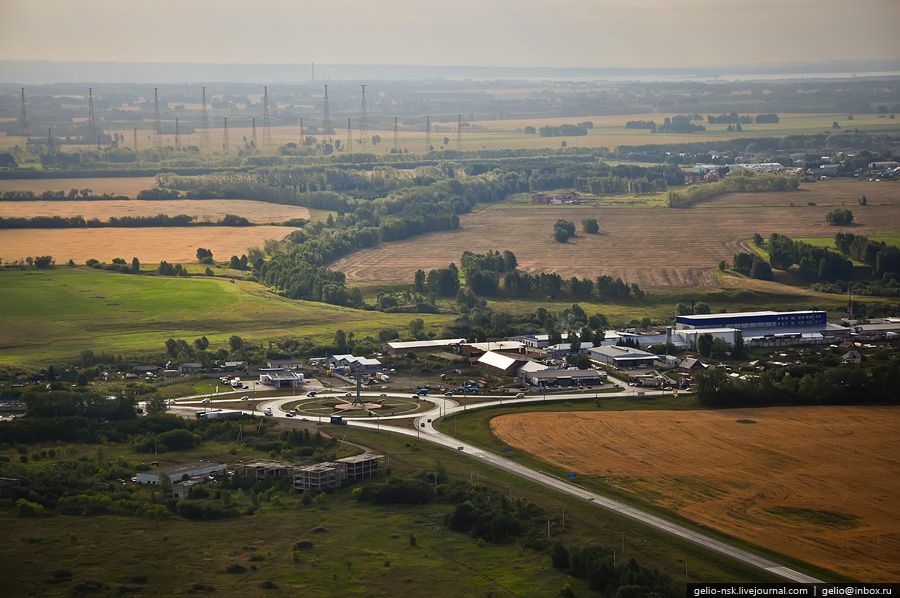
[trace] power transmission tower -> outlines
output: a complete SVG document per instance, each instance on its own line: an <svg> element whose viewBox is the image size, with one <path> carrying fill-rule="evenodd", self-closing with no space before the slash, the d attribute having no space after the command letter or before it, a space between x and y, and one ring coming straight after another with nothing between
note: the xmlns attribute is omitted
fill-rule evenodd
<svg viewBox="0 0 900 598"><path fill-rule="evenodd" d="M227 155L229 150L228 123L227 117L224 117L223 138L223 149L225 154Z"/></svg>
<svg viewBox="0 0 900 598"><path fill-rule="evenodd" d="M348 153L352 153L352 138L351 119L349 116L347 119L347 133L346 148L345 148Z"/></svg>
<svg viewBox="0 0 900 598"><path fill-rule="evenodd" d="M133 128L133 150L136 154L138 150L138 135L137 128Z"/></svg>
<svg viewBox="0 0 900 598"><path fill-rule="evenodd" d="M398 117L394 116L393 139L393 148L395 153L400 153L399 138L398 121Z"/></svg>
<svg viewBox="0 0 900 598"><path fill-rule="evenodd" d="M53 151L53 147L52 130L49 126L48 128L48 132L47 141L48 150L47 151L48 155L52 155L54 153Z"/></svg>
<svg viewBox="0 0 900 598"><path fill-rule="evenodd" d="M201 127L203 131L203 142L205 151L209 151L209 122L207 106L206 91L206 87L202 87L202 89Z"/></svg>
<svg viewBox="0 0 900 598"><path fill-rule="evenodd" d="M96 125L95 114L92 93L92 88L89 88L88 109L88 142L96 142L98 150L100 146L100 140Z"/></svg>
<svg viewBox="0 0 900 598"><path fill-rule="evenodd" d="M27 142L28 130L27 113L26 108L25 89L24 86L21 90L21 95L19 119L18 123L20 136Z"/></svg>
<svg viewBox="0 0 900 598"><path fill-rule="evenodd" d="M368 140L367 112L366 91L367 84L362 84L361 87L362 91L361 98L360 121L360 142L363 147L367 144Z"/></svg>
<svg viewBox="0 0 900 598"><path fill-rule="evenodd" d="M255 118L251 118L251 141L254 148L258 147L257 146L257 135Z"/></svg>
<svg viewBox="0 0 900 598"><path fill-rule="evenodd" d="M263 146L268 148L271 144L270 124L269 105L267 86L264 86L263 111Z"/></svg>
<svg viewBox="0 0 900 598"><path fill-rule="evenodd" d="M180 134L179 119L180 118L176 117L175 122L175 136L174 145L176 150L180 149Z"/></svg>
<svg viewBox="0 0 900 598"><path fill-rule="evenodd" d="M304 128L303 117L299 118L300 140L300 145L303 146L305 145L305 139Z"/></svg>
<svg viewBox="0 0 900 598"><path fill-rule="evenodd" d="M456 135L456 146L457 151L461 151L462 133L462 129L461 114L458 114L457 130Z"/></svg>
<svg viewBox="0 0 900 598"><path fill-rule="evenodd" d="M432 144L431 143L431 122L430 115L426 115L426 126L425 149L426 154L431 151Z"/></svg>
<svg viewBox="0 0 900 598"><path fill-rule="evenodd" d="M154 99L155 121L155 143L158 149L161 145L161 132L160 115L158 93L158 88L154 88Z"/></svg>
<svg viewBox="0 0 900 598"><path fill-rule="evenodd" d="M328 100L328 86L326 83L324 86L324 97L323 120L323 129L322 133L323 137L323 141L328 136L330 128L330 120Z"/></svg>

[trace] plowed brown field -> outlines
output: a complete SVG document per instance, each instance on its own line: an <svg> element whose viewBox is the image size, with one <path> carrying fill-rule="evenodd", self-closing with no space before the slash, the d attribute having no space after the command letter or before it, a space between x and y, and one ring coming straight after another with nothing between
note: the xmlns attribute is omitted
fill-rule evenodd
<svg viewBox="0 0 900 598"><path fill-rule="evenodd" d="M709 527L778 552L862 580L900 581L900 520L896 513L900 490L900 407L792 407L709 411L661 411L528 413L500 416L491 420L491 429L501 440L542 460L582 475L596 476L609 485Z"/></svg>
<svg viewBox="0 0 900 598"><path fill-rule="evenodd" d="M70 216L80 216L105 220L112 216L152 216L160 213L173 216L183 214L194 216L199 221L217 221L227 214L233 214L245 217L255 223L276 223L295 218L309 219L309 210L304 207L282 205L250 200L149 200L51 201L0 201L0 217Z"/></svg>
<svg viewBox="0 0 900 598"><path fill-rule="evenodd" d="M220 227L204 227L57 229L17 229L0 231L0 258L6 263L32 256L52 255L59 264L72 259L80 263L92 258L108 262L117 256L129 260L136 255L141 262L158 262L162 260L185 263L196 261L196 248L201 247L212 249L216 261L228 260L232 255L242 255L251 246L262 246L266 239L280 239L296 229L279 226Z"/></svg>
<svg viewBox="0 0 900 598"><path fill-rule="evenodd" d="M757 232L765 236L773 232L805 237L830 236L841 230L870 234L900 229L900 183L814 183L792 193L736 194L711 202L710 206L690 209L607 207L580 206L501 208L494 206L462 217L460 230L426 235L354 253L336 263L335 268L344 271L351 282L412 281L415 270L443 267L458 260L463 251L512 250L518 258L520 268L530 272L553 271L565 276L595 277L604 274L618 277L651 289L715 286L717 282L714 272L721 259L731 260L743 242ZM558 218L574 221L580 231L582 218L595 217L600 222L601 235L580 234L564 245L553 240L553 224ZM825 216L842 197L853 211L859 226L842 229L826 225ZM865 194L872 205L857 207L856 198ZM775 202L776 207L766 206L764 202Z"/></svg>

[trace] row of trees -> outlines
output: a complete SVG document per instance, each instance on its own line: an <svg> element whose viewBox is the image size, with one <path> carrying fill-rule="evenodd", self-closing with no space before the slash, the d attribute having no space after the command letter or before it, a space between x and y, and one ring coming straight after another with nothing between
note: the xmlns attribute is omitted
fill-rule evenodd
<svg viewBox="0 0 900 598"><path fill-rule="evenodd" d="M17 200L22 201L49 200L85 201L96 200L127 200L127 196L110 193L100 194L96 194L90 189L73 189L67 191L45 191L38 194L32 191L15 190L5 191L0 194L0 200L5 201Z"/></svg>
<svg viewBox="0 0 900 598"><path fill-rule="evenodd" d="M94 218L86 219L82 216L63 217L59 216L39 216L27 218L23 217L7 218L0 217L0 228L7 229L40 228L87 228L110 227L175 227L198 226L248 226L252 223L245 217L230 214L225 216L218 222L197 221L195 217L183 214L172 216L164 214L160 214L153 216L133 216L111 217L105 221Z"/></svg>
<svg viewBox="0 0 900 598"><path fill-rule="evenodd" d="M851 261L843 257L838 253L828 249L793 240L784 235L774 233L769 238L768 247L771 266L782 270L788 270L795 266L799 275L807 280L825 282L842 281L850 280L853 273L853 265Z"/></svg>
<svg viewBox="0 0 900 598"><path fill-rule="evenodd" d="M701 201L727 193L750 192L771 192L792 191L797 189L799 185L798 177L753 172L749 170L741 169L731 173L722 181L697 185L692 185L682 190L669 190L667 198L667 206L675 208L685 208L690 207Z"/></svg>
<svg viewBox="0 0 900 598"><path fill-rule="evenodd" d="M862 262L872 267L875 274L882 277L900 278L900 248L881 242L874 241L862 235L857 235L850 233L838 233L835 237L835 245L841 253L851 258Z"/></svg>

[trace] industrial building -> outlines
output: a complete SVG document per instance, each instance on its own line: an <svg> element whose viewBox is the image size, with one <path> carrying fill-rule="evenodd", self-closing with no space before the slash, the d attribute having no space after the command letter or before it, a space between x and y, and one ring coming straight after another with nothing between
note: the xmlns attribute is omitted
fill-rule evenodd
<svg viewBox="0 0 900 598"><path fill-rule="evenodd" d="M383 349L385 352L395 356L401 356L410 353L452 351L467 340L463 338L455 339L442 339L390 342L384 344Z"/></svg>
<svg viewBox="0 0 900 598"><path fill-rule="evenodd" d="M849 328L827 322L827 312L816 310L786 312L768 311L688 315L676 316L676 331L687 330L695 330L704 333L723 332L729 329L740 330L745 344L754 345L823 344L849 335Z"/></svg>
<svg viewBox="0 0 900 598"><path fill-rule="evenodd" d="M354 373L362 373L375 372L382 368L381 362L375 358L368 358L359 356L355 356L351 354L340 354L328 358L328 363L335 368L345 368Z"/></svg>
<svg viewBox="0 0 900 598"><path fill-rule="evenodd" d="M348 481L352 481L371 478L379 471L380 462L384 456L370 453L363 453L363 454L351 456L336 460L336 463L345 468L345 477Z"/></svg>
<svg viewBox="0 0 900 598"><path fill-rule="evenodd" d="M188 465L166 468L148 472L137 472L135 481L140 484L147 484L156 485L160 483L161 476L165 475L174 483L197 477L210 475L214 473L222 473L226 471L227 465L223 463L198 462Z"/></svg>
<svg viewBox="0 0 900 598"><path fill-rule="evenodd" d="M492 369L493 373L501 375L514 376L521 367L530 361L522 356L512 356L496 352L490 351L482 354L477 360L477 363Z"/></svg>
<svg viewBox="0 0 900 598"><path fill-rule="evenodd" d="M520 353L524 352L525 346L523 342L515 340L501 340L499 341L493 341L470 343L462 343L459 347L460 353L471 358L476 358L488 352L495 352Z"/></svg>
<svg viewBox="0 0 900 598"><path fill-rule="evenodd" d="M276 479L284 479L292 476L294 471L294 467L291 463L276 461L256 461L235 465L235 471L236 475L246 478L250 478L255 480Z"/></svg>
<svg viewBox="0 0 900 598"><path fill-rule="evenodd" d="M617 369L644 369L652 367L658 357L654 354L638 349L626 346L611 345L613 346L605 346L595 347L589 350L589 358L593 361L600 364L613 367Z"/></svg>

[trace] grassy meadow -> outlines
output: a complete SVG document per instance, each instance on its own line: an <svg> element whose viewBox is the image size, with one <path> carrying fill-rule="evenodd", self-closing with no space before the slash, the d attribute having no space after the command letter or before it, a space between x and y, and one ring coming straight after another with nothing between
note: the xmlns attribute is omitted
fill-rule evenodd
<svg viewBox="0 0 900 598"><path fill-rule="evenodd" d="M330 341L338 327L353 332L358 336L372 335L385 328L405 329L414 315L373 312L281 298L257 283L205 277L179 278L127 275L80 268L60 267L52 270L34 271L0 270L0 364L41 365L50 360L70 358L87 349L126 355L161 350L168 337L191 339L205 335L214 343L225 342L232 334L253 340L291 336L308 337L321 341ZM439 327L450 322L453 317L445 315L422 315L428 327Z"/></svg>

